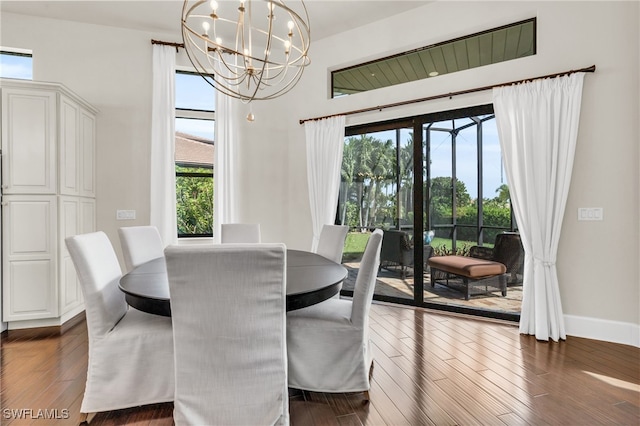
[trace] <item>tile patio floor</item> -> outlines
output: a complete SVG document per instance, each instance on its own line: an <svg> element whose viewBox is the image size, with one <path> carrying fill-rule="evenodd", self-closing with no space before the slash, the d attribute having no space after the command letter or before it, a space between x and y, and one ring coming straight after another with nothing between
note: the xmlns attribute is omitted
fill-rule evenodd
<svg viewBox="0 0 640 426"><path fill-rule="evenodd" d="M469 301L465 301L463 291L437 284L435 288L430 287L430 276L426 272L424 282L424 300L429 302L469 307L511 313L520 313L522 297L522 285L509 286L507 290L507 296L503 297L499 291L474 295L473 290ZM402 278L400 271L383 268L378 272L375 294L409 299L413 299L413 271L409 269L406 278ZM358 269L360 262L346 262L342 264L348 269L349 273L343 285L343 289L353 290Z"/></svg>

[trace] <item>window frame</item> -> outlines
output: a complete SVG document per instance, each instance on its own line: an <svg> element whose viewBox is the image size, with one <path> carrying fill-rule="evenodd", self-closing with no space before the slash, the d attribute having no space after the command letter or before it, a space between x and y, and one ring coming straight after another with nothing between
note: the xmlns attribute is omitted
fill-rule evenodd
<svg viewBox="0 0 640 426"><path fill-rule="evenodd" d="M215 157L211 165L207 164L186 163L178 161L174 161L176 184L179 177L211 179L214 185ZM215 110L207 110L192 108L180 108L175 105L175 120L181 119L211 121L215 127ZM191 238L213 238L215 226L212 227L211 233L181 233L179 229L176 230L178 239L185 240ZM176 69L176 75L181 74L191 75L201 77L198 73L192 70ZM196 172L178 171L178 167L196 169L210 169L210 172ZM212 198L212 215L214 202ZM176 201L176 216L178 206ZM215 218L213 218L212 225L214 224ZM215 150L215 140L213 144Z"/></svg>

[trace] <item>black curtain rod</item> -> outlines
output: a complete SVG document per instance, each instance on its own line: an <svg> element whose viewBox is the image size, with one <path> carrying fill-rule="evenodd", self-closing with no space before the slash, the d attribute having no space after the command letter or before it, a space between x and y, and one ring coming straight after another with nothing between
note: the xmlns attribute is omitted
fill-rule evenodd
<svg viewBox="0 0 640 426"><path fill-rule="evenodd" d="M373 107L371 107L334 114L325 116L299 120L299 123L302 124L308 121L312 121L319 120L342 115L349 115L373 111L416 103L455 96L493 89L493 88L528 82L540 79L553 78L580 72L595 72L597 66L593 65L592 66L580 69L567 71L543 76L529 78L510 82L481 87L443 94L404 101Z"/></svg>
<svg viewBox="0 0 640 426"><path fill-rule="evenodd" d="M184 43L168 42L157 40L151 39L152 46L154 44L163 45L172 46L176 48L176 52L178 52L178 48L185 48Z"/></svg>

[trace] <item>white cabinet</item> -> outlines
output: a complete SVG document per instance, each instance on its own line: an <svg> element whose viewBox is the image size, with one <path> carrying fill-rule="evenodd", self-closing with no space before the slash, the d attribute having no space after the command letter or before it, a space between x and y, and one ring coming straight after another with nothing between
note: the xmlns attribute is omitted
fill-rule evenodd
<svg viewBox="0 0 640 426"><path fill-rule="evenodd" d="M9 323L9 329L54 325L60 325L84 309L83 298L74 267L64 243L66 236L95 231L95 120L96 110L64 86L58 84L0 79L0 88L2 95L2 235L2 320Z"/></svg>

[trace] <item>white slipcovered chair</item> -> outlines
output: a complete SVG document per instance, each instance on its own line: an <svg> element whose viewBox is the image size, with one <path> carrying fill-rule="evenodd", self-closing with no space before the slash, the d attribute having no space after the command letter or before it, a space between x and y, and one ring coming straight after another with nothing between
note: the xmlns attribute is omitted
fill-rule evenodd
<svg viewBox="0 0 640 426"><path fill-rule="evenodd" d="M149 404L174 401L174 369L173 340L171 319L142 312L128 307L123 293L118 288L121 271L117 257L107 236L102 231L65 238L65 242L76 269L80 284L84 295L89 342L88 368L85 391L81 406L81 421L86 420L88 413L114 410Z"/></svg>
<svg viewBox="0 0 640 426"><path fill-rule="evenodd" d="M338 299L329 299L321 303L287 313L287 337L289 386L298 389L320 392L365 392L365 401L369 400L368 391L370 387L369 375L373 361L369 339L369 316L380 258L382 230L375 230L370 237L363 255L356 281L352 300Z"/></svg>
<svg viewBox="0 0 640 426"><path fill-rule="evenodd" d="M316 253L339 264L342 263L342 259L345 241L348 231L348 227L340 225L323 225L316 251Z"/></svg>
<svg viewBox="0 0 640 426"><path fill-rule="evenodd" d="M260 243L261 239L260 224L238 223L221 224L221 243Z"/></svg>
<svg viewBox="0 0 640 426"><path fill-rule="evenodd" d="M153 226L134 226L130 227L122 227L118 229L125 264L127 271L131 271L135 267L150 260L163 257L164 253L164 246L161 237L157 228Z"/></svg>
<svg viewBox="0 0 640 426"><path fill-rule="evenodd" d="M286 268L285 246L281 244L222 244L210 246L169 246L165 251L171 298L176 374L174 420L176 425L284 425L289 424L286 352Z"/></svg>
<svg viewBox="0 0 640 426"><path fill-rule="evenodd" d="M316 251L316 253L341 265L345 241L348 231L348 226L336 225L323 225ZM342 287L342 283L340 283L338 293L332 298L340 298L340 291Z"/></svg>

